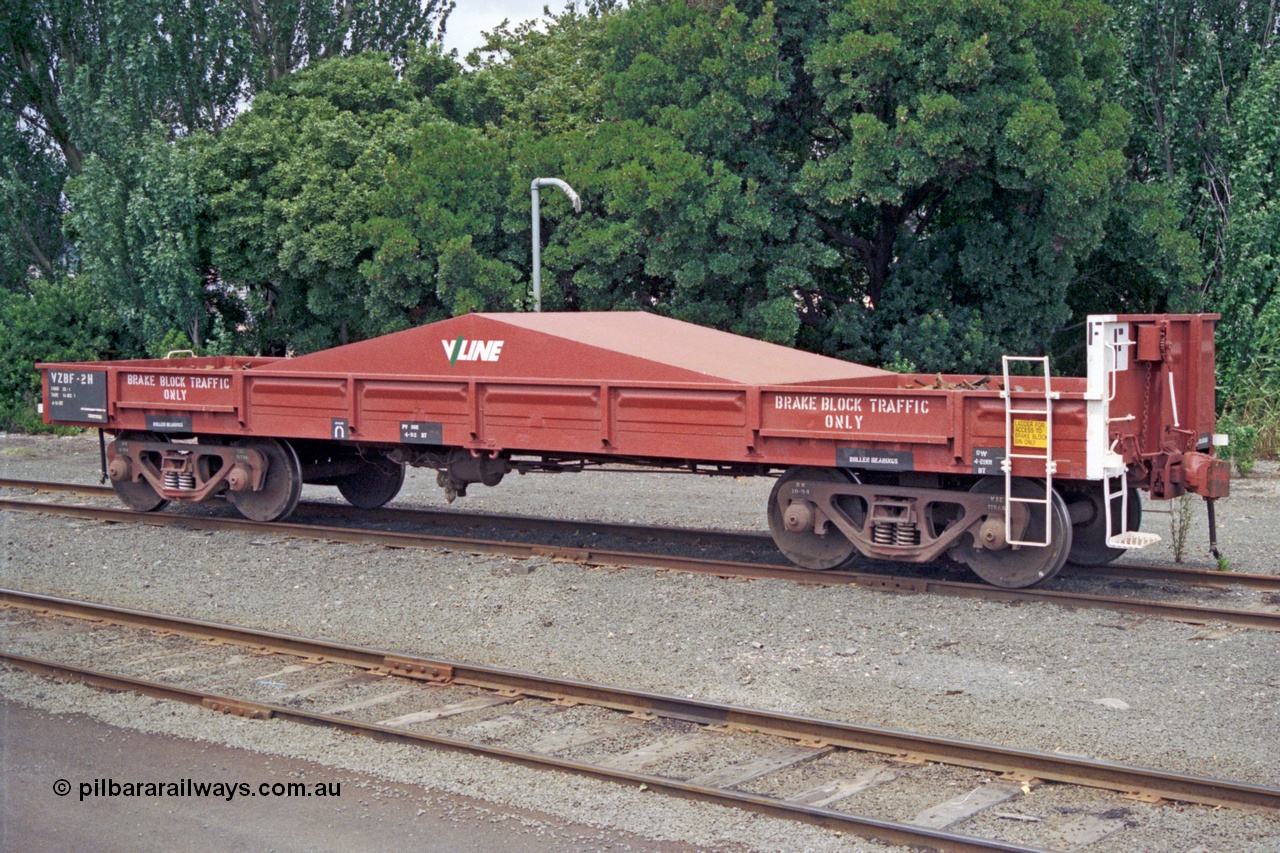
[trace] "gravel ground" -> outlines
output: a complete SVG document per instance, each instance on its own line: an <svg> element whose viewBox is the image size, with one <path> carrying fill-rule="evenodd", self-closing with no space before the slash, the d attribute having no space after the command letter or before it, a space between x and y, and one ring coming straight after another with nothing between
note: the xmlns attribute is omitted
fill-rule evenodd
<svg viewBox="0 0 1280 853"><path fill-rule="evenodd" d="M1280 753L1274 734L1280 718L1280 637L1266 632L1171 623L1115 613L876 592L855 588L815 589L778 581L733 581L648 570L589 569L558 562L342 545L244 535L102 525L16 513L2 513L0 585L491 665L889 727L1277 785ZM286 754L654 838L730 850L877 850L877 845L718 808L653 797L588 780L560 779L478 759L443 758L280 723L248 723L220 716L3 673L4 696L51 711L73 708L114 724ZM769 481L594 473L551 477L513 477L492 490L479 487L455 506L496 511L733 529L761 529ZM1134 826L1089 850L1280 850L1280 820L1221 811L1206 822L1203 810L1127 804ZM1220 544L1233 570L1275 573L1280 549L1280 479L1274 466L1262 466L1219 505ZM0 437L0 477L92 482L98 478L96 437L38 438ZM397 505L442 505L433 472L412 472ZM1071 810L1079 794L1037 794L994 811ZM1187 565L1210 568L1199 510L1186 548ZM1025 824L986 816L971 825L1017 837ZM1148 511L1143 527L1167 536L1170 517ZM1147 563L1172 558L1164 544L1131 557ZM331 489L306 487L304 498L337 494Z"/></svg>

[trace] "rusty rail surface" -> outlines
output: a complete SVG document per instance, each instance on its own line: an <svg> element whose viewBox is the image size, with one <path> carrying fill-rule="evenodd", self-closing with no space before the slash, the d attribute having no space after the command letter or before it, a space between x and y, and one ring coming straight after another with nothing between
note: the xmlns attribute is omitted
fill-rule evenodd
<svg viewBox="0 0 1280 853"><path fill-rule="evenodd" d="M986 584L859 572L806 570L794 566L718 560L651 553L557 546L534 543L490 540L425 533L407 533L367 528L326 526L285 522L262 523L246 519L179 513L143 513L119 508L71 505L52 502L0 499L0 510L31 511L72 518L204 530L228 530L293 536L306 539L407 548L432 548L524 558L541 557L566 560L589 566L634 566L738 578L784 580L822 586L850 585L889 591L939 594L1006 602L1042 602L1067 607L1119 611L1196 624L1222 623L1245 628L1280 630L1280 612L1207 606L1035 588L1007 589Z"/></svg>
<svg viewBox="0 0 1280 853"><path fill-rule="evenodd" d="M425 524L461 527L479 527L555 533L587 533L647 541L679 542L703 546L710 545L757 548L777 553L773 541L767 534L689 528L667 527L620 522L578 521L511 514L483 513L415 507L382 507L374 509L354 509L348 504L317 501L299 501L296 513L350 519L354 513L362 521L391 524ZM0 488L24 489L42 492L67 493L114 500L116 496L111 486L68 484L55 482L0 478Z"/></svg>
<svg viewBox="0 0 1280 853"><path fill-rule="evenodd" d="M415 507L384 507L372 510L353 510L344 504L316 501L300 501L298 513L348 519L355 515L362 521L391 524L424 524L463 527L479 527L557 533L583 533L648 541L675 542L704 546L711 545L776 551L769 534L585 520L569 520L511 514L483 513ZM1069 564L1062 569L1061 576L1080 576L1150 581L1173 581L1189 585L1215 587L1237 586L1254 590L1280 592L1280 574L1257 574L1199 569L1153 564L1113 563L1104 566L1078 567ZM28 489L36 491L80 494L88 497L115 498L112 487L0 478L0 488ZM896 564L881 562L874 565L890 574ZM853 573L845 572L823 573L846 578ZM778 564L778 569L806 570ZM876 573L876 577L893 577L889 574Z"/></svg>
<svg viewBox="0 0 1280 853"><path fill-rule="evenodd" d="M1130 794L1137 793L1187 803L1280 811L1280 788L1175 773L1032 750L1024 750L755 709L383 650L0 588L0 606L57 616L143 629L355 667L375 673L594 706L761 733L798 741L1024 776ZM357 722L349 719L103 673L2 652L0 661L45 674L199 704L251 717L277 717L426 742L448 748L482 751L530 765L551 766L717 800L773 813L784 806L790 816L833 827L833 821L864 820L833 811L799 806L799 815L789 814L793 806L771 798L691 785L667 778L629 772L607 773L601 767L497 748L492 749L465 741ZM933 835L907 840L876 835L900 843L934 843ZM917 831L915 827L875 821L876 826ZM945 846L938 849L1018 849L1022 848Z"/></svg>

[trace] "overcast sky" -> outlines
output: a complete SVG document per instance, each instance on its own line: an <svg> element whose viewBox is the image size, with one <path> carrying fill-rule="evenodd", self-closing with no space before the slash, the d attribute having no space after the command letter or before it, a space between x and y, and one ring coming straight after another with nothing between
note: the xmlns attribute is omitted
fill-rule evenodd
<svg viewBox="0 0 1280 853"><path fill-rule="evenodd" d="M449 15L444 43L446 51L457 48L459 60L482 43L481 32L491 30L505 19L509 19L513 26L528 19L541 19L543 6L550 6L553 12L559 12L564 6L564 0L457 0L456 9Z"/></svg>

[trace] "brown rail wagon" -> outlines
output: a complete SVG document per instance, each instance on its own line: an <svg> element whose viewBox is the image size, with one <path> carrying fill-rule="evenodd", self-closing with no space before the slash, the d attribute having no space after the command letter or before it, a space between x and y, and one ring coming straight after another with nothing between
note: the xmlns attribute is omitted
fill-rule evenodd
<svg viewBox="0 0 1280 853"><path fill-rule="evenodd" d="M304 482L335 485L354 506L372 509L396 496L407 464L435 468L450 500L474 484L496 485L508 472L565 471L614 462L724 474L780 474L766 509L773 537L785 555L805 568L834 568L862 555L918 563L948 554L999 586L1023 586L1049 579L1068 561L1098 565L1156 538L1139 532L1138 488L1161 500L1193 491L1211 501L1229 491L1229 466L1212 453L1225 439L1214 434L1214 315L1094 316L1087 322L1088 377L1051 377L1047 358L1006 358L1002 376L904 375L814 355L641 312L474 314L296 358L213 357L38 365L44 377L44 418L50 423L96 426L113 436L103 462L121 500L140 511L224 493L247 517L271 522L292 513Z"/></svg>

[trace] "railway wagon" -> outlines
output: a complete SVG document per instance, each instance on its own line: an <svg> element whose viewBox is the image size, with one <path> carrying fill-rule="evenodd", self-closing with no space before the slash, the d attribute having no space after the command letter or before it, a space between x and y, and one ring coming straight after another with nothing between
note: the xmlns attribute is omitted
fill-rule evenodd
<svg viewBox="0 0 1280 853"><path fill-rule="evenodd" d="M802 352L642 312L471 314L295 358L202 357L37 365L43 374L43 413L47 423L96 426L114 438L103 451L104 472L125 504L143 512L223 494L248 518L273 522L292 513L304 483L334 485L355 507L374 508L396 496L408 465L434 468L449 501L477 483L493 487L508 473L558 472L619 463L713 474L778 476L765 510L772 535L783 555L810 570L842 567L860 554L879 559L924 563L949 555L995 585L1020 588L1052 578L1066 561L1097 566L1159 538L1139 531L1139 489L1160 500L1192 492L1212 501L1229 493L1229 464L1213 455L1226 438L1214 434L1214 314L1094 316L1086 321L1087 377L1052 377L1048 358L1005 357L1002 376L905 375Z"/></svg>

